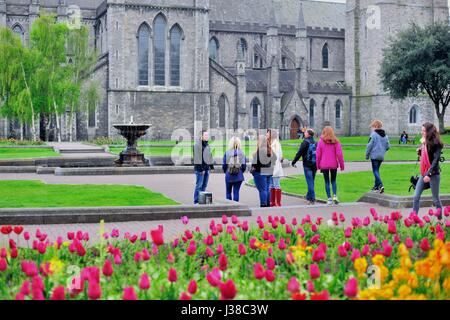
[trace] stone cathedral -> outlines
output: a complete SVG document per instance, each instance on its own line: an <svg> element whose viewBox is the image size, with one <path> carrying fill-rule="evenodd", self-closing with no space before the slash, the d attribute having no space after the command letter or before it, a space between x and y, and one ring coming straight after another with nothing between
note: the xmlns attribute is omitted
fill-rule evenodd
<svg viewBox="0 0 450 320"><path fill-rule="evenodd" d="M389 134L396 135L405 130L409 133L418 133L423 121L437 121L431 101L425 98L411 98L401 102L392 100L379 83L378 71L382 57L382 51L391 36L412 22L422 25L449 20L448 0L348 0L345 4L303 0L0 0L0 26L10 27L27 45L32 22L43 12L55 13L59 21L71 21L74 11L80 14L82 23L90 29L92 46L100 53L92 78L100 87L101 99L96 109L86 114L77 114L74 129L78 140L116 136L114 124L130 122L132 116L135 122L152 124L149 139L168 139L176 129L186 129L193 134L199 127L223 130L278 128L283 139L296 138L298 129L307 126L320 130L326 125L332 125L340 135L360 135L368 133L371 120L377 118L383 121ZM0 119L0 137L8 137L23 129L12 119ZM67 138L67 122L63 116L62 127L63 138Z"/></svg>

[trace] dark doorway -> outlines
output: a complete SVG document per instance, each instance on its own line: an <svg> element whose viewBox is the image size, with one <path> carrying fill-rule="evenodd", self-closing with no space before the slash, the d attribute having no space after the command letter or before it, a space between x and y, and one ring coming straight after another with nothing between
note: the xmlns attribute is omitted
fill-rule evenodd
<svg viewBox="0 0 450 320"><path fill-rule="evenodd" d="M291 121L290 128L290 139L295 140L293 139L298 139L298 132L300 128L300 124L299 121L295 118Z"/></svg>

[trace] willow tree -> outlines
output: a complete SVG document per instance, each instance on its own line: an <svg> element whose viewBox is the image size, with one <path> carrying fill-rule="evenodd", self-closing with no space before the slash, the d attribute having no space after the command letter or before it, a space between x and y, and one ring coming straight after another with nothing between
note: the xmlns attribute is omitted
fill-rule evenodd
<svg viewBox="0 0 450 320"><path fill-rule="evenodd" d="M422 28L415 24L403 31L399 33L384 52L384 56L380 71L381 81L385 90L390 92L390 94L393 98L402 100L409 96L417 96L423 94L428 95L433 102L436 114L439 120L439 129L441 133L445 133L445 125L444 120L446 109L450 102L450 25L442 23L437 23Z"/></svg>

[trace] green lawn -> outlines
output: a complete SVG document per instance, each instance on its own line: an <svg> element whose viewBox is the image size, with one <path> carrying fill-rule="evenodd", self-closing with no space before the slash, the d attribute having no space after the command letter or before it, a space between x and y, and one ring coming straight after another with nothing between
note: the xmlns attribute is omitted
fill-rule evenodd
<svg viewBox="0 0 450 320"><path fill-rule="evenodd" d="M0 148L0 159L12 159L27 158L31 158L52 157L58 156L60 155L52 150L54 149L34 148Z"/></svg>
<svg viewBox="0 0 450 320"><path fill-rule="evenodd" d="M40 181L0 181L0 208L31 208L54 207L93 207L116 206L153 206L176 205L179 204L161 194L152 192L144 187L138 186L106 185L66 185L46 184Z"/></svg>
<svg viewBox="0 0 450 320"><path fill-rule="evenodd" d="M374 179L371 171L367 172L338 173L337 181L338 191L338 196L341 202L354 202L360 199L362 195L369 191L373 186ZM414 165L392 165L384 164L381 168L381 175L387 194L400 195L413 195L414 189L408 194L408 189L410 185L409 179L414 172L418 172L419 168L414 171ZM282 190L294 194L305 195L307 191L306 181L303 175L293 176L293 179L287 178L281 180ZM450 194L450 164L442 164L441 187L441 194ZM324 185L323 175L318 171L315 182L316 198L324 200L327 198ZM430 195L432 191L426 190L423 195Z"/></svg>

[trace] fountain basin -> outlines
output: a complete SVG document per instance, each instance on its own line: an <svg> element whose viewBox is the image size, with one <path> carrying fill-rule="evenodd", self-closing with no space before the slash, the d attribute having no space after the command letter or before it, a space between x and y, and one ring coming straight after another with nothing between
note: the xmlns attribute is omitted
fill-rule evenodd
<svg viewBox="0 0 450 320"><path fill-rule="evenodd" d="M112 126L118 130L119 134L127 140L127 145L125 149L121 152L119 158L115 162L116 166L136 167L145 166L149 166L149 160L145 158L144 154L137 149L137 143L138 139L146 135L147 132L151 125L141 124L118 124Z"/></svg>

